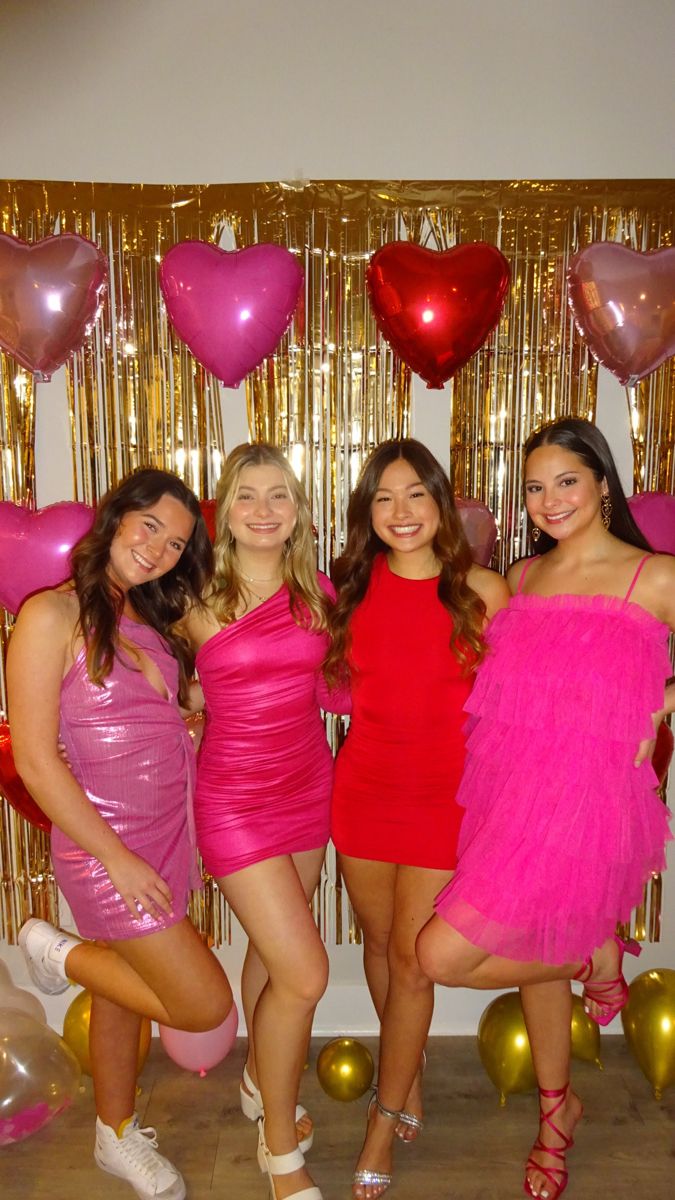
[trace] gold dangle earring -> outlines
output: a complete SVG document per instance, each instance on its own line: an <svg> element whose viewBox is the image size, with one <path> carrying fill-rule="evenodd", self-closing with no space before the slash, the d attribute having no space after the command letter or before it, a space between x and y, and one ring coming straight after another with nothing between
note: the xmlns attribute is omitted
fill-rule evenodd
<svg viewBox="0 0 675 1200"><path fill-rule="evenodd" d="M606 493L601 496L601 517L604 528L609 529L611 521L612 509L612 502L609 493Z"/></svg>
<svg viewBox="0 0 675 1200"><path fill-rule="evenodd" d="M531 536L532 540L535 544L538 542L541 532L538 526L533 526L531 532Z"/></svg>

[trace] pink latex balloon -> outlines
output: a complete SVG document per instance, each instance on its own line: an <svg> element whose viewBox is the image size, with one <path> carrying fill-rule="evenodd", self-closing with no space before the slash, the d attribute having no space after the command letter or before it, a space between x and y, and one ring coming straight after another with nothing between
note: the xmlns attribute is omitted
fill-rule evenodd
<svg viewBox="0 0 675 1200"><path fill-rule="evenodd" d="M12 613L16 613L24 599L33 593L63 583L70 575L70 553L75 544L92 526L95 512L90 506L75 502L62 502L34 511L5 501L0 503L0 604Z"/></svg>
<svg viewBox="0 0 675 1200"><path fill-rule="evenodd" d="M238 1013L234 1003L228 1015L218 1028L203 1032L189 1032L176 1029L160 1024L159 1031L163 1047L170 1058L180 1067L203 1075L227 1056L236 1039L238 1024Z"/></svg>
<svg viewBox="0 0 675 1200"><path fill-rule="evenodd" d="M644 536L655 551L675 555L675 496L667 493L645 492L628 497L628 503L633 518Z"/></svg>
<svg viewBox="0 0 675 1200"><path fill-rule="evenodd" d="M648 375L675 352L675 249L669 248L642 253L614 242L598 242L587 246L573 257L568 270L569 302L578 329L594 356L625 385L630 386Z"/></svg>
<svg viewBox="0 0 675 1200"><path fill-rule="evenodd" d="M241 250L229 252L201 241L186 241L169 249L160 266L160 284L171 323L197 360L228 387L236 387L250 371L275 350L292 317L302 286L303 272L296 259L288 250L275 244L261 243Z"/></svg>
<svg viewBox="0 0 675 1200"><path fill-rule="evenodd" d="M483 566L488 566L493 554L498 532L496 520L490 510L482 503L474 499L462 497L455 497L455 504L464 528L465 534L469 543L474 561Z"/></svg>
<svg viewBox="0 0 675 1200"><path fill-rule="evenodd" d="M23 366L46 379L81 346L97 315L107 281L107 260L95 244L77 234L65 233L28 244L8 234L0 234L0 346Z"/></svg>

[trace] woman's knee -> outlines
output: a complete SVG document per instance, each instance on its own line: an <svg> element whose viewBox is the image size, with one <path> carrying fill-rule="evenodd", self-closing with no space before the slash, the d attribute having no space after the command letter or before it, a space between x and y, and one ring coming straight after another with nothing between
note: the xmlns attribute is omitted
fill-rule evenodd
<svg viewBox="0 0 675 1200"><path fill-rule="evenodd" d="M422 991L429 987L430 979L423 970L416 955L414 945L399 945L394 937L391 942L388 953L388 967L390 981L394 982L410 991Z"/></svg>
<svg viewBox="0 0 675 1200"><path fill-rule="evenodd" d="M272 989L284 992L287 1000L306 1009L313 1009L324 994L328 983L328 957L324 946L319 942L312 952L300 960L294 959L276 970L273 965L268 969Z"/></svg>
<svg viewBox="0 0 675 1200"><path fill-rule="evenodd" d="M453 954L451 944L444 938L433 920L419 932L416 943L416 956L420 969L430 981L448 986L462 986L465 976L465 972L458 958Z"/></svg>

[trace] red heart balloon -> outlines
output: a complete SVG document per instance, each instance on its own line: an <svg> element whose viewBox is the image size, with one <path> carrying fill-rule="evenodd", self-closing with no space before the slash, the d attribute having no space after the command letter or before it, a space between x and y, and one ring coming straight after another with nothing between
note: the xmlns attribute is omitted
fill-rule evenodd
<svg viewBox="0 0 675 1200"><path fill-rule="evenodd" d="M463 244L443 252L436 252L408 242L392 242L381 247L372 257L366 275L372 308L380 331L399 357L427 382L429 388L438 388L459 370L480 347L499 320L507 292L510 276L509 264L497 247L484 243Z"/></svg>
<svg viewBox="0 0 675 1200"><path fill-rule="evenodd" d="M641 253L615 242L598 242L587 246L573 257L568 270L569 302L578 329L595 358L617 376L621 383L630 386L648 375L675 352L675 249L669 248Z"/></svg>
<svg viewBox="0 0 675 1200"><path fill-rule="evenodd" d="M96 317L107 281L107 263L104 255L92 242L76 234L64 233L29 244L7 234L0 234L0 346L26 368L47 378L81 346Z"/></svg>
<svg viewBox="0 0 675 1200"><path fill-rule="evenodd" d="M90 506L77 502L61 502L35 511L4 501L0 503L0 604L12 613L16 613L24 599L35 592L58 585L68 579L70 574L70 553L75 544L90 530L94 519L94 511Z"/></svg>
<svg viewBox="0 0 675 1200"><path fill-rule="evenodd" d="M211 542L214 543L216 534L215 523L216 501L213 499L201 499L199 504L207 529Z"/></svg>
<svg viewBox="0 0 675 1200"><path fill-rule="evenodd" d="M303 272L294 255L282 246L260 243L239 251L225 251L214 245L196 241L186 241L171 248L160 265L160 284L171 323L198 361L227 386L234 387L256 366L275 350L292 317L302 285Z"/></svg>
<svg viewBox="0 0 675 1200"><path fill-rule="evenodd" d="M475 499L463 497L455 497L455 505L471 550L474 561L484 566L488 566L491 560L498 534L497 522L488 507Z"/></svg>
<svg viewBox="0 0 675 1200"><path fill-rule="evenodd" d="M675 494L656 492L644 492L628 497L628 503L632 517L643 535L654 551L675 555Z"/></svg>
<svg viewBox="0 0 675 1200"><path fill-rule="evenodd" d="M0 789L12 807L31 823L46 832L51 830L51 822L29 794L21 778L16 771L12 749L10 729L6 722L0 722Z"/></svg>

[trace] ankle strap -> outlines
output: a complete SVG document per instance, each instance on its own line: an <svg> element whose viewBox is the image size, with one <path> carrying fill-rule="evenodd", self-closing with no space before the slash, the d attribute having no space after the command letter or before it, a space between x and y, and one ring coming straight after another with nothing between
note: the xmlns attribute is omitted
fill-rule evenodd
<svg viewBox="0 0 675 1200"><path fill-rule="evenodd" d="M369 1109L372 1108L373 1103L374 1103L379 1113L386 1118L398 1121L400 1118L400 1111L391 1110L385 1107L380 1101L378 1091L377 1089L373 1089L372 1096L369 1105Z"/></svg>
<svg viewBox="0 0 675 1200"><path fill-rule="evenodd" d="M568 1090L570 1085L569 1081L560 1089L548 1089L540 1088L538 1089L540 1096L549 1099L556 1099L562 1097L564 1097Z"/></svg>

